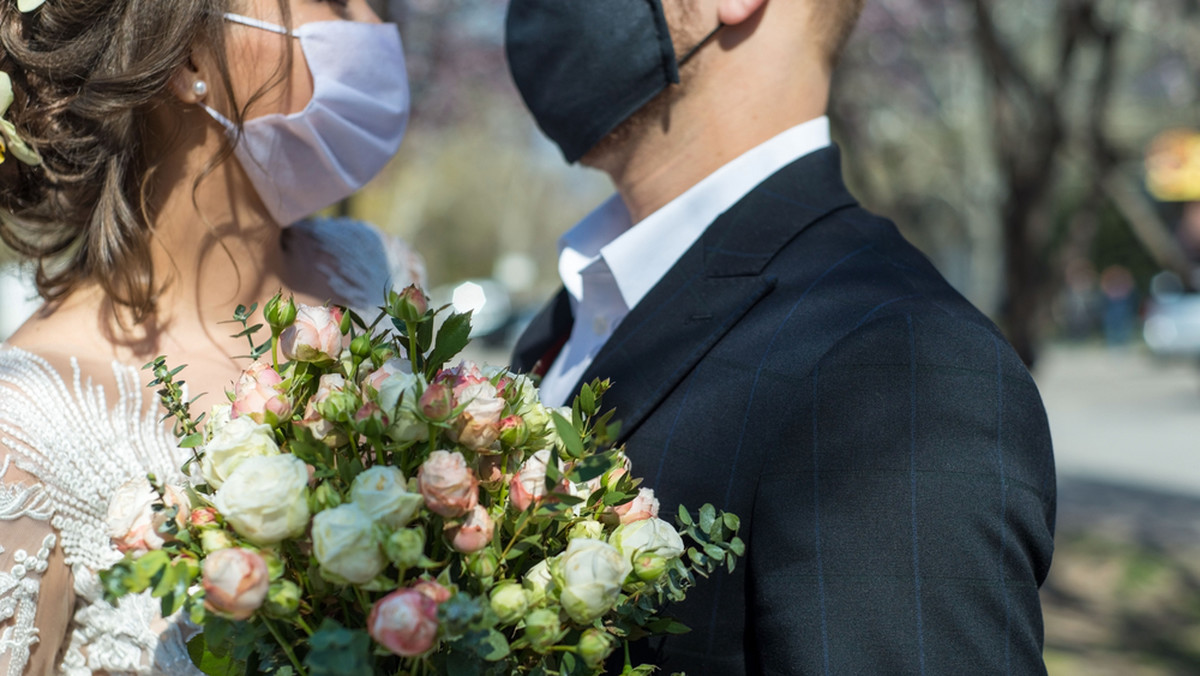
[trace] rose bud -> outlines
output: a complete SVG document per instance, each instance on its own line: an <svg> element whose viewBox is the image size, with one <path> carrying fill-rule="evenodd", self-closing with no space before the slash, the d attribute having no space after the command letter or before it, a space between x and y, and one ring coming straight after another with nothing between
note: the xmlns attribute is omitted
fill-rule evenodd
<svg viewBox="0 0 1200 676"><path fill-rule="evenodd" d="M297 315L297 307L293 299L289 297L288 301L282 301L281 295L276 295L265 304L263 314L268 324L276 334L280 333L285 329L293 324Z"/></svg>
<svg viewBox="0 0 1200 676"><path fill-rule="evenodd" d="M406 528L394 532L384 544L385 553L388 559L400 569L414 567L420 564L424 557L425 536L421 530L416 528Z"/></svg>
<svg viewBox="0 0 1200 676"><path fill-rule="evenodd" d="M592 627L583 632L578 645L578 653L588 667L592 669L600 668L616 647L616 643L612 636L605 632Z"/></svg>
<svg viewBox="0 0 1200 676"><path fill-rule="evenodd" d="M337 490L329 482L323 482L310 492L309 499L309 505L310 513L314 514L339 506L345 502Z"/></svg>
<svg viewBox="0 0 1200 676"><path fill-rule="evenodd" d="M530 606L530 594L518 583L511 581L501 583L494 588L490 595L490 605L502 624L513 624L522 618Z"/></svg>
<svg viewBox="0 0 1200 676"><path fill-rule="evenodd" d="M603 525L598 521L591 519L585 519L573 525L568 534L568 539L582 538L591 539L603 539Z"/></svg>
<svg viewBox="0 0 1200 676"><path fill-rule="evenodd" d="M569 540L568 548L561 556L553 572L561 590L560 601L564 610L573 620L582 624L589 624L613 608L617 602L622 586L632 567L620 550L602 541L585 539Z"/></svg>
<svg viewBox="0 0 1200 676"><path fill-rule="evenodd" d="M422 320L429 310L429 301L421 289L414 285L410 285L398 294L391 294L389 306L389 313L394 317L404 322L416 322Z"/></svg>
<svg viewBox="0 0 1200 676"><path fill-rule="evenodd" d="M563 629L557 612L546 609L535 609L526 616L525 636L533 648L542 653L559 641L565 633Z"/></svg>
<svg viewBox="0 0 1200 676"><path fill-rule="evenodd" d="M342 374L330 373L321 376L317 391L307 404L302 424L310 430L316 439L335 447L345 442L344 436L339 433L334 421L324 418L320 412L323 404L330 401L333 396L345 393L346 382Z"/></svg>
<svg viewBox="0 0 1200 676"><path fill-rule="evenodd" d="M336 360L342 346L342 334L340 327L342 312L337 308L300 305L295 322L283 332L280 343L286 357L290 360L317 363L323 363Z"/></svg>
<svg viewBox="0 0 1200 676"><path fill-rule="evenodd" d="M530 605L536 605L542 602L555 584L550 569L550 560L544 559L530 569L524 576L522 582L524 587L530 594Z"/></svg>
<svg viewBox="0 0 1200 676"><path fill-rule="evenodd" d="M287 618L293 616L299 608L301 597L301 591L298 585L288 580L278 580L270 584L264 610L273 617L280 618Z"/></svg>
<svg viewBox="0 0 1200 676"><path fill-rule="evenodd" d="M490 549L485 549L467 557L467 561L468 571L477 578L485 580L493 577L499 565L498 557L494 551Z"/></svg>
<svg viewBox="0 0 1200 676"><path fill-rule="evenodd" d="M365 584L370 582L386 568L387 562L375 537L375 529L373 520L354 503L349 503L321 512L312 519L313 552L320 565L322 572L355 584Z"/></svg>
<svg viewBox="0 0 1200 676"><path fill-rule="evenodd" d="M235 620L246 620L263 604L269 589L269 574L267 564L257 553L241 548L228 548L216 551L206 557L202 564L203 587L205 591L205 606L211 610Z"/></svg>
<svg viewBox="0 0 1200 676"><path fill-rule="evenodd" d="M543 449L530 456L510 482L510 496L512 503L518 511L525 511L533 504L542 500L547 492L545 484L546 478L547 465L551 457L551 450Z"/></svg>
<svg viewBox="0 0 1200 676"><path fill-rule="evenodd" d="M439 450L433 452L418 471L419 490L424 498L426 506L432 511L444 517L453 518L467 513L476 506L478 499L478 481L473 472L467 465L462 453Z"/></svg>
<svg viewBox="0 0 1200 676"><path fill-rule="evenodd" d="M479 551L491 543L494 533L494 523L486 508L476 505L466 516L462 524L451 528L447 533L453 548L459 552L469 554Z"/></svg>
<svg viewBox="0 0 1200 676"><path fill-rule="evenodd" d="M368 632L375 641L394 654L406 657L413 657L428 652L433 646L438 633L437 603L424 594L412 589L400 589L379 600L372 608L367 623Z"/></svg>
<svg viewBox="0 0 1200 676"><path fill-rule="evenodd" d="M268 413L277 420L285 418L291 409L281 386L283 379L267 362L261 360L255 362L242 373L235 385L231 414L232 418L237 419L243 416L249 417L258 423L266 422Z"/></svg>
<svg viewBox="0 0 1200 676"><path fill-rule="evenodd" d="M653 582L657 580L666 572L668 565L668 560L656 554L641 554L636 556L633 561L633 574L639 579L644 582Z"/></svg>
<svg viewBox="0 0 1200 676"><path fill-rule="evenodd" d="M350 354L357 359L356 363L360 363L371 356L373 349L370 337L365 335L360 335L351 340L350 347Z"/></svg>
<svg viewBox="0 0 1200 676"><path fill-rule="evenodd" d="M444 421L454 409L454 405L452 388L448 384L435 382L427 387L419 400L420 411L430 420L435 421Z"/></svg>
<svg viewBox="0 0 1200 676"><path fill-rule="evenodd" d="M513 415L502 419L499 424L500 438L503 444L508 447L520 446L528 441L529 437L529 429L522 417Z"/></svg>
<svg viewBox="0 0 1200 676"><path fill-rule="evenodd" d="M218 529L204 529L200 535L201 546L205 554L208 555L219 550L229 548L234 546L234 542L230 536L226 531Z"/></svg>
<svg viewBox="0 0 1200 676"><path fill-rule="evenodd" d="M448 600L452 594L450 590L434 580L422 580L411 586L412 589L421 593L428 597L436 603L440 604Z"/></svg>
<svg viewBox="0 0 1200 676"><path fill-rule="evenodd" d="M628 524L633 522L657 517L659 510L659 501L655 497L652 489L640 488L637 496L632 501L615 507L614 511L620 518L621 524Z"/></svg>
<svg viewBox="0 0 1200 676"><path fill-rule="evenodd" d="M609 543L621 551L627 560L633 561L635 557L647 554L654 554L668 560L680 557L684 551L684 544L676 529L667 522L657 518L651 518L618 526L609 538Z"/></svg>
<svg viewBox="0 0 1200 676"><path fill-rule="evenodd" d="M376 439L381 438L388 424L387 419L382 410L376 403L368 401L355 413L355 427L358 432L369 438Z"/></svg>
<svg viewBox="0 0 1200 676"><path fill-rule="evenodd" d="M165 486L162 499L154 489L147 477L143 475L130 480L119 487L109 502L106 515L109 536L120 552L131 552L137 557L149 551L161 549L170 535L162 532L162 528L171 518L171 510L175 511L174 518L176 529L185 529L190 511L190 505L187 495L177 487Z"/></svg>
<svg viewBox="0 0 1200 676"><path fill-rule="evenodd" d="M192 510L189 516L189 522L192 527L203 528L217 525L217 511L211 507L202 507Z"/></svg>

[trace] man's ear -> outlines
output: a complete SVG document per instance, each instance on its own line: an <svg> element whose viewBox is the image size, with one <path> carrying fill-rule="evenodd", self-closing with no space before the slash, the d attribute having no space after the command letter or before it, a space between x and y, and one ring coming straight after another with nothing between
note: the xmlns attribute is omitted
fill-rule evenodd
<svg viewBox="0 0 1200 676"><path fill-rule="evenodd" d="M768 0L719 0L718 17L721 23L725 25L739 25L754 15L765 5Z"/></svg>

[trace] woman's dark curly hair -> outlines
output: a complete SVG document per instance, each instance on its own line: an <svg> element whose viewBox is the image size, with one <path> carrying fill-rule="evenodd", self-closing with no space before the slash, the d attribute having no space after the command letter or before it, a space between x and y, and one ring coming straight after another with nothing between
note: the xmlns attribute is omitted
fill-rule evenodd
<svg viewBox="0 0 1200 676"><path fill-rule="evenodd" d="M20 13L16 0L0 0L0 68L12 77L15 101L4 116L43 158L39 167L11 160L0 166L0 239L19 254L35 262L37 291L48 302L60 301L83 283L99 283L116 307L126 308L136 323L153 313L162 285L153 268L150 182L159 161L148 144L150 111L172 96L167 85L180 67L186 65L196 45L208 46L215 58L234 124L240 129L245 109L237 105L230 87L222 17L231 0L48 0L35 11ZM276 83L290 67L290 54L267 85L246 106ZM227 147L196 181L196 185L232 152ZM291 25L287 0L278 0L286 24Z"/></svg>

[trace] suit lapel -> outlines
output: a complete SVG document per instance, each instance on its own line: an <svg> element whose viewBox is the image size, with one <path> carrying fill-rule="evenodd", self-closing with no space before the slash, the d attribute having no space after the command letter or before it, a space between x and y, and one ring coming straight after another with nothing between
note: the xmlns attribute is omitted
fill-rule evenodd
<svg viewBox="0 0 1200 676"><path fill-rule="evenodd" d="M629 313L586 371L579 384L608 378L614 385L604 399L604 408L616 408L616 418L623 422L622 440L628 437L728 331L775 286L775 280L763 271L779 250L820 217L855 203L841 181L839 152L832 147L799 159L764 182L719 218L638 305Z"/></svg>

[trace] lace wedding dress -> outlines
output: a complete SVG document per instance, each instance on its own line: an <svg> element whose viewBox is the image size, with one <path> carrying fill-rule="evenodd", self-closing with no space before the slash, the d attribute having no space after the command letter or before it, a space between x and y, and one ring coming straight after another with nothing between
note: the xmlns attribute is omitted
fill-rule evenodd
<svg viewBox="0 0 1200 676"><path fill-rule="evenodd" d="M5 536L0 538L0 674L21 675L29 664L31 648L39 641L38 613L67 592L51 583L53 565L68 566L75 602L57 673L76 676L95 673L191 675L201 673L191 664L185 644L194 631L181 617L161 618L158 601L146 595L125 598L116 608L104 601L98 573L122 557L110 543L105 520L109 496L127 480L150 473L169 483L181 482L180 467L190 452L178 448L168 427L163 425L152 393L141 386L138 367L115 362L110 365L114 388L96 384L109 374L85 374L74 357L65 379L45 359L19 348L0 345L0 518ZM380 293L391 284L401 286L424 281L421 259L404 245L359 222L319 220L295 225L286 234L287 255L300 257L329 279L340 303L367 309L381 302Z"/></svg>

